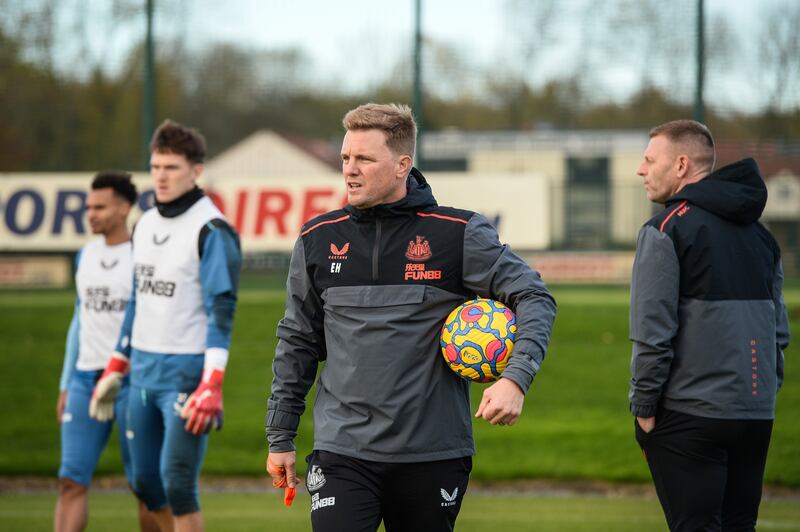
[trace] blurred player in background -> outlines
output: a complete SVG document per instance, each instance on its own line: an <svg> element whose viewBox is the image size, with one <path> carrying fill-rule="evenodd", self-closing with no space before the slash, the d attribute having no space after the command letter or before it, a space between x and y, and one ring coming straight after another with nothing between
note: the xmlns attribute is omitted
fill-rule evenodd
<svg viewBox="0 0 800 532"><path fill-rule="evenodd" d="M714 171L715 151L712 135L702 123L679 119L654 128L639 171L649 199L666 207L640 229L632 277L630 319L633 350L629 393L637 440L645 454L670 530L677 531L714 530L755 530L777 394L783 380L783 353L789 341L788 320L782 294L783 275L779 245L759 220L767 201L767 189L755 160L746 159Z"/></svg>
<svg viewBox="0 0 800 532"><path fill-rule="evenodd" d="M92 412L99 420L113 416L112 405L124 375L130 370L130 398L128 405L128 436L131 451L135 491L166 529L174 523L177 530L202 530L204 526L198 498L198 478L206 450L209 430L222 428L222 388L237 297L241 255L238 236L196 182L203 170L206 143L198 131L168 120L155 131L151 144L150 171L155 191L155 208L146 211L135 227L133 238L134 288L114 354L93 393Z"/></svg>
<svg viewBox="0 0 800 532"><path fill-rule="evenodd" d="M453 308L478 294L502 301L516 312L519 326L514 350L501 379L485 389L476 416L494 425L513 425L522 411L524 397L543 360L556 310L555 303L536 271L499 241L495 228L481 214L438 205L424 176L413 166L417 128L408 106L366 104L347 113L343 121L346 131L340 157L349 205L306 222L294 247L287 284L286 314L279 324L266 426L269 445L268 470L278 485L296 486L295 437L308 394L323 360L314 403L314 451L310 457L306 485L312 496L311 519L314 531L375 532L382 519L387 530L430 532L452 530L468 484L474 450L468 383L447 368L440 355L439 338L443 322Z"/></svg>
<svg viewBox="0 0 800 532"><path fill-rule="evenodd" d="M76 257L76 282L77 294L74 313L68 334L56 414L61 425L61 463L59 471L59 494L55 512L54 527L57 532L84 530L88 519L88 489L98 460L112 432L112 421L97 421L89 417L89 404L93 388L114 348L131 292L132 254L129 232L126 223L128 215L138 195L129 173L108 171L98 173L93 180L86 204L88 219L92 234L103 235L81 248ZM118 422L122 460L128 481L132 485L130 457L126 437L125 411L127 407L128 381L125 377L113 406ZM140 526L142 530L158 530L152 517L139 501Z"/></svg>

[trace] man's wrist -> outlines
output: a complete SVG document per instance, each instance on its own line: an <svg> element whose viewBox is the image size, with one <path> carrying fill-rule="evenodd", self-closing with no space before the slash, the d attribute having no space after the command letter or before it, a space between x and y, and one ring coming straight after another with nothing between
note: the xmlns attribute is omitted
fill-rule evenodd
<svg viewBox="0 0 800 532"><path fill-rule="evenodd" d="M290 452L296 450L294 439L297 435L296 431L284 429L276 427L267 427L266 432L269 452Z"/></svg>
<svg viewBox="0 0 800 532"><path fill-rule="evenodd" d="M296 451L296 447L294 444L293 440L287 440L274 443L270 442L268 446L268 451L271 453L279 453L292 452Z"/></svg>
<svg viewBox="0 0 800 532"><path fill-rule="evenodd" d="M201 385L205 385L210 387L219 388L221 389L223 384L224 378L224 371L217 369L210 368L206 368L203 372L203 376L201 381Z"/></svg>
<svg viewBox="0 0 800 532"><path fill-rule="evenodd" d="M209 347L205 350L204 357L204 369L217 369L224 372L226 368L229 356L229 350L221 347Z"/></svg>
<svg viewBox="0 0 800 532"><path fill-rule="evenodd" d="M120 353L115 351L110 358L106 367L105 373L109 373L113 372L123 374L127 372L129 365L129 359L124 355Z"/></svg>
<svg viewBox="0 0 800 532"><path fill-rule="evenodd" d="M501 376L499 380L505 380L513 384L513 385L518 392L524 395L525 393L521 385L513 378L509 376Z"/></svg>
<svg viewBox="0 0 800 532"><path fill-rule="evenodd" d="M501 379L505 379L514 383L524 395L531 385L535 375L531 375L524 371L517 368L508 367L501 375Z"/></svg>
<svg viewBox="0 0 800 532"><path fill-rule="evenodd" d="M657 404L649 405L639 405L631 403L630 408L631 413L636 417L647 418L654 417L657 411L658 406Z"/></svg>

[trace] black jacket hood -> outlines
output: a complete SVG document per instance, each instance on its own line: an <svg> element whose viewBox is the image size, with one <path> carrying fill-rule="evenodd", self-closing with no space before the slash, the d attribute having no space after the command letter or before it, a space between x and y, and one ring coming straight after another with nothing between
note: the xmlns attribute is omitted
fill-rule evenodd
<svg viewBox="0 0 800 532"><path fill-rule="evenodd" d="M432 190L424 177L418 169L412 168L406 181L407 193L403 198L393 203L377 205L366 209L359 209L348 204L344 208L354 220L364 220L382 217L405 215L427 208L437 206Z"/></svg>
<svg viewBox="0 0 800 532"><path fill-rule="evenodd" d="M759 219L765 207L767 199L767 189L757 164L752 158L747 158L716 170L698 182L688 185L665 202L668 208L676 203L686 200L722 217L740 224L753 223Z"/></svg>

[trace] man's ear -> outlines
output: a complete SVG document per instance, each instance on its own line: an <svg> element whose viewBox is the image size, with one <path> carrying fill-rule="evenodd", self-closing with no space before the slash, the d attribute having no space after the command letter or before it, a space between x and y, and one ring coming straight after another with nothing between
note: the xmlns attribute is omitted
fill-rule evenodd
<svg viewBox="0 0 800 532"><path fill-rule="evenodd" d="M405 178L410 171L413 164L412 159L410 155L405 154L400 156L397 163L397 178Z"/></svg>
<svg viewBox="0 0 800 532"><path fill-rule="evenodd" d="M192 165L192 179L196 182L204 171L204 165L201 163L197 163Z"/></svg>
<svg viewBox="0 0 800 532"><path fill-rule="evenodd" d="M676 172L678 179L682 179L687 176L689 165L689 159L687 155L678 155L676 162Z"/></svg>
<svg viewBox="0 0 800 532"><path fill-rule="evenodd" d="M126 201L121 201L121 204L120 209L124 217L127 219L128 216L130 212L133 207L133 204L131 204Z"/></svg>

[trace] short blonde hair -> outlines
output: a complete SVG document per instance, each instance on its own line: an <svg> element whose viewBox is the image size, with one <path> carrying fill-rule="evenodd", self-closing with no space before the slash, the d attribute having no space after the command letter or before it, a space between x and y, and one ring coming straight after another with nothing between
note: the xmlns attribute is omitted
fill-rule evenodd
<svg viewBox="0 0 800 532"><path fill-rule="evenodd" d="M704 166L708 166L709 171L713 170L715 163L715 146L713 138L709 129L703 124L693 120L681 119L668 122L655 127L650 132L649 137L663 136L667 138L670 142L694 148L697 163Z"/></svg>
<svg viewBox="0 0 800 532"><path fill-rule="evenodd" d="M356 130L378 129L386 133L386 145L397 155L409 155L413 159L415 152L417 128L410 106L395 103L383 104L367 103L349 111L345 115L342 122L345 129L349 131Z"/></svg>

